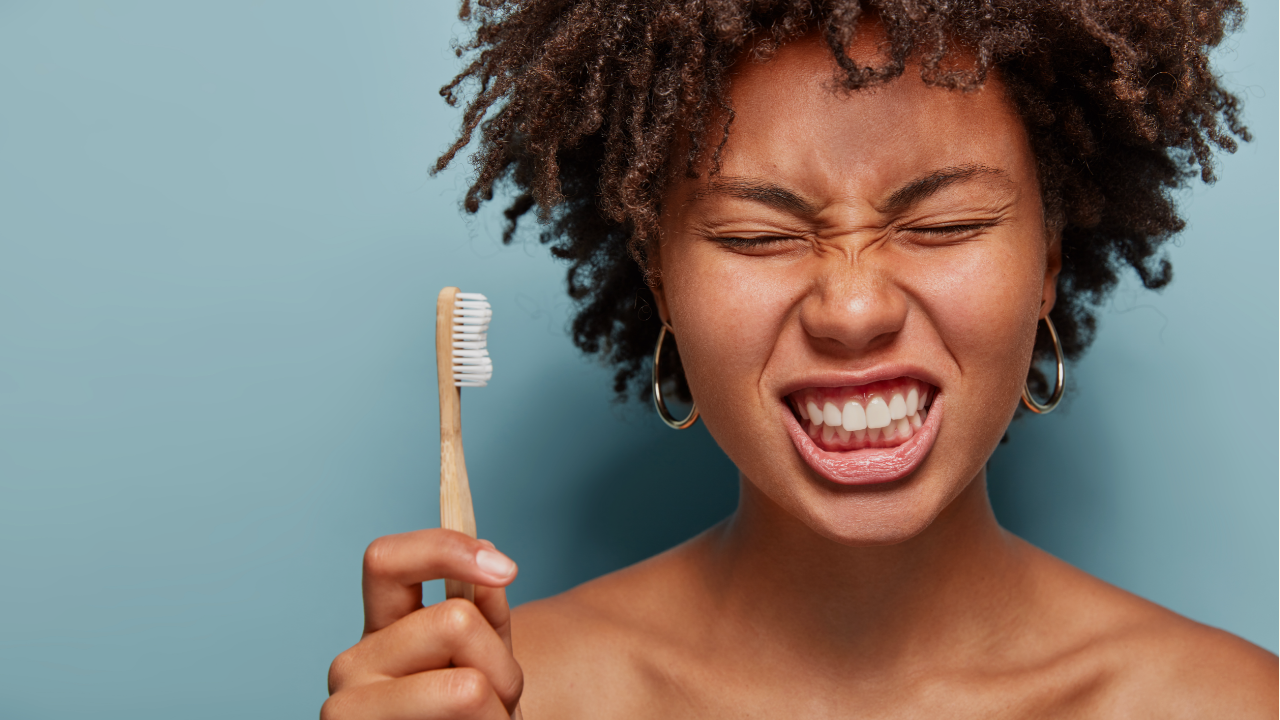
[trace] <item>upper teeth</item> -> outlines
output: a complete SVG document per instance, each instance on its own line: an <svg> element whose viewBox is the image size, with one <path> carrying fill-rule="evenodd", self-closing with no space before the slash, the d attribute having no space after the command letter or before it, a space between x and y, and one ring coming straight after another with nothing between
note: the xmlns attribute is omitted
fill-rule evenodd
<svg viewBox="0 0 1280 720"><path fill-rule="evenodd" d="M831 401L825 401L821 407L813 399L797 404L798 414L814 426L849 432L881 429L899 425L899 421L906 419L908 426L918 427L924 416L924 403L920 392L912 387L905 395L900 392L889 394L873 393L864 403L853 399L845 401L842 407Z"/></svg>
<svg viewBox="0 0 1280 720"><path fill-rule="evenodd" d="M842 425L842 419L841 412L832 402L828 402L823 406L822 417L824 424L834 427Z"/></svg>
<svg viewBox="0 0 1280 720"><path fill-rule="evenodd" d="M856 402L851 400L845 404L842 414L842 428L848 431L865 430L868 425L868 420L865 412L862 406Z"/></svg>
<svg viewBox="0 0 1280 720"><path fill-rule="evenodd" d="M866 410L868 427L873 429L878 428L883 428L888 426L892 417L891 409L882 396L874 395L867 404ZM895 395L894 398L905 407L900 395Z"/></svg>

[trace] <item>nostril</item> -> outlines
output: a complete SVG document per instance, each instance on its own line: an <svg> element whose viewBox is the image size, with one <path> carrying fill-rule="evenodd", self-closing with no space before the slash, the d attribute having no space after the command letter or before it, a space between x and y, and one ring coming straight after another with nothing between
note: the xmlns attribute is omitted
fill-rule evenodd
<svg viewBox="0 0 1280 720"><path fill-rule="evenodd" d="M875 277L872 272L854 272L851 276L842 272L843 277L819 283L821 288L806 298L800 307L799 322L818 350L838 354L842 350L864 352L881 349L895 342L897 334L904 328L910 306L901 290L885 279Z"/></svg>

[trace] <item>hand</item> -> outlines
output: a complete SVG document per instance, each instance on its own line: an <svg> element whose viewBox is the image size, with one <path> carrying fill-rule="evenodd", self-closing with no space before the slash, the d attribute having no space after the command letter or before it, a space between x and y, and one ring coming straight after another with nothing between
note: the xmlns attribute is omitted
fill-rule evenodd
<svg viewBox="0 0 1280 720"><path fill-rule="evenodd" d="M516 576L516 565L489 542L444 529L431 529L377 538L366 550L363 567L364 632L360 641L334 659L329 672L330 697L321 708L321 720L361 719L455 720L520 718L517 704L522 691L523 674L511 651L510 612L504 589ZM429 607L422 607L422 582L445 578L461 580L475 584L475 603L453 598Z"/></svg>

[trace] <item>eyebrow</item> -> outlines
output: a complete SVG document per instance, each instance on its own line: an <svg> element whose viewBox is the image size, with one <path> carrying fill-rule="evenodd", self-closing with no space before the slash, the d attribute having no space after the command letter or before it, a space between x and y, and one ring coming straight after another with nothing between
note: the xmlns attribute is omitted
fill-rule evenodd
<svg viewBox="0 0 1280 720"><path fill-rule="evenodd" d="M949 186L980 177L1008 178L1007 173L1002 170L979 164L966 165L942 168L924 177L911 181L893 192L882 207L877 208L882 212L899 211L911 206Z"/></svg>
<svg viewBox="0 0 1280 720"><path fill-rule="evenodd" d="M705 187L694 194L697 199L713 195L724 195L750 201L758 202L777 209L801 215L812 216L817 214L817 208L797 194L781 186L763 181L738 178L721 178L713 180Z"/></svg>
<svg viewBox="0 0 1280 720"><path fill-rule="evenodd" d="M741 178L721 178L713 180L695 194L696 200L717 194L760 203L784 211L805 216L815 216L819 211L817 207L796 193L784 187L766 181ZM894 191L878 210L888 213L905 209L950 186L979 177L1007 178L1008 174L1002 170L978 163L943 168L910 182Z"/></svg>

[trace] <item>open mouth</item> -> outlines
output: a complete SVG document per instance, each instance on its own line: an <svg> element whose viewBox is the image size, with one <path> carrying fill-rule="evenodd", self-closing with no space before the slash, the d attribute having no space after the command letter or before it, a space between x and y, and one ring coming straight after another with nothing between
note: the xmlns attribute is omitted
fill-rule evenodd
<svg viewBox="0 0 1280 720"><path fill-rule="evenodd" d="M806 387L783 396L780 409L787 432L801 457L816 473L830 481L845 485L864 485L899 481L911 475L926 461L939 435L939 428L946 410L947 398L938 387L913 377L901 376L859 385Z"/></svg>
<svg viewBox="0 0 1280 720"><path fill-rule="evenodd" d="M902 377L858 386L830 388L806 388L790 394L787 399L801 427L820 449L830 452L845 452L870 448L892 448L906 443L920 430L927 418L930 405L937 392L933 386L913 378Z"/></svg>

